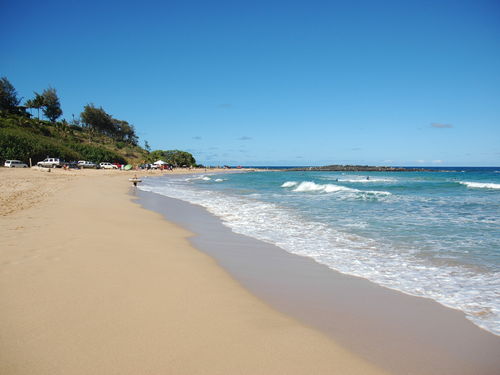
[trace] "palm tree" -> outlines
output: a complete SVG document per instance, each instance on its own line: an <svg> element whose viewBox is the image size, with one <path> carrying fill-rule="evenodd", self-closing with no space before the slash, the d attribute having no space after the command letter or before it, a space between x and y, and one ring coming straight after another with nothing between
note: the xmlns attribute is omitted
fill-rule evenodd
<svg viewBox="0 0 500 375"><path fill-rule="evenodd" d="M40 120L40 109L45 106L44 99L45 98L41 95L35 92L34 91L35 97L35 98L27 100L25 104L27 106L25 107L31 108L29 109L36 108L38 111L38 120Z"/></svg>
<svg viewBox="0 0 500 375"><path fill-rule="evenodd" d="M30 109L30 113L32 114L31 109L35 108L34 104L34 100L30 99L25 102L25 106L29 109Z"/></svg>
<svg viewBox="0 0 500 375"><path fill-rule="evenodd" d="M44 107L45 105L45 101L43 95L41 95L35 92L34 104L34 108L37 108L38 112L38 120L40 120L40 109Z"/></svg>

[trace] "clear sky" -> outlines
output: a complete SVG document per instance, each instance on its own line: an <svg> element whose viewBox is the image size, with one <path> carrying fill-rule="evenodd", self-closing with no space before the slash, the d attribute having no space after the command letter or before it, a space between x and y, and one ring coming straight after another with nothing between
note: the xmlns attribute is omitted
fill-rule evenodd
<svg viewBox="0 0 500 375"><path fill-rule="evenodd" d="M64 118L71 120L89 103L101 106L115 117L133 123L142 142L147 139L153 149L181 149L191 151L199 162L208 164L275 165L320 165L338 163L387 165L500 166L500 4L499 0L409 1L216 1L24 1L0 0L0 76L6 76L25 100L49 86L56 88L61 100Z"/></svg>

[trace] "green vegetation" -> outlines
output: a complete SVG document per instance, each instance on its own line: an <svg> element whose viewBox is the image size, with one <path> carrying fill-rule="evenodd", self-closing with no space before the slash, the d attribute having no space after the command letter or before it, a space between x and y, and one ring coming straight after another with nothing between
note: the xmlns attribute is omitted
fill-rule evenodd
<svg viewBox="0 0 500 375"><path fill-rule="evenodd" d="M142 149L133 146L122 148L121 152L117 151L112 141L103 136L91 144L88 143L85 131L63 123L54 123L29 119L18 115L0 116L0 161L11 159L17 159L28 163L30 157L33 163L42 160L47 156L60 158L67 161L78 160L91 160L96 162L109 161L123 163L129 160L139 162L147 156Z"/></svg>
<svg viewBox="0 0 500 375"><path fill-rule="evenodd" d="M4 76L0 81L0 163L8 159L17 159L27 163L31 157L33 164L47 157L58 157L66 161L87 160L99 163L103 161L135 164L150 163L160 159L172 165L181 167L185 166L189 167L197 164L194 158L189 152L174 150L158 150L150 152L149 145L145 141L146 149L140 147L134 126L126 121L117 119L105 112L103 108L89 104L84 107L79 119L73 120L70 124L66 120L56 121L62 114L59 100L55 89L51 88L44 90L42 94L34 93L35 97L26 101L25 106L19 106L20 100L14 87ZM32 118L26 109L37 109L38 113L37 119ZM43 114L49 121L40 120L40 108Z"/></svg>
<svg viewBox="0 0 500 375"><path fill-rule="evenodd" d="M149 153L147 158L147 162L152 163L158 160L162 160L170 164L175 166L184 167L195 166L196 162L193 156L189 153L184 151L176 150L156 150Z"/></svg>
<svg viewBox="0 0 500 375"><path fill-rule="evenodd" d="M10 113L15 114L22 113L18 106L21 100L17 97L17 93L13 85L8 81L6 77L2 77L0 80L0 115L6 113Z"/></svg>
<svg viewBox="0 0 500 375"><path fill-rule="evenodd" d="M47 88L42 94L43 102L43 113L51 122L55 122L63 113L60 107L60 103L55 89L51 88Z"/></svg>
<svg viewBox="0 0 500 375"><path fill-rule="evenodd" d="M81 114L81 119L84 127L86 127L90 134L95 134L97 133L106 135L116 140L116 141L128 143L137 146L138 144L138 138L135 132L134 126L123 120L116 119L104 111L103 107L97 108L92 104L84 106L84 110Z"/></svg>

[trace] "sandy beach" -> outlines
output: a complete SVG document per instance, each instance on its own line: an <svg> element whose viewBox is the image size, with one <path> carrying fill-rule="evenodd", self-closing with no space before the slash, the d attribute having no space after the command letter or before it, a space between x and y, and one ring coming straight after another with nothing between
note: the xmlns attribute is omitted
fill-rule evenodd
<svg viewBox="0 0 500 375"><path fill-rule="evenodd" d="M2 300L0 326L0 374L316 374L381 374L385 372L344 348L327 336L273 309L247 291L210 257L195 249L188 241L191 233L134 203L130 194L132 172L112 171L55 171L48 173L35 170L9 170L2 168L0 172L1 201L0 222L0 294Z"/></svg>

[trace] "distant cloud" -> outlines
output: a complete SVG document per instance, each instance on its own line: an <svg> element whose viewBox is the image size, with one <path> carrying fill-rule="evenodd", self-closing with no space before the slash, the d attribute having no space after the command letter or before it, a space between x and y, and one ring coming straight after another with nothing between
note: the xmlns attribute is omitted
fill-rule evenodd
<svg viewBox="0 0 500 375"><path fill-rule="evenodd" d="M296 159L303 159L303 156L296 156Z"/></svg>
<svg viewBox="0 0 500 375"><path fill-rule="evenodd" d="M443 129L444 128L453 128L453 125L449 124L437 123L433 123L432 122L431 127L435 128L439 128Z"/></svg>
<svg viewBox="0 0 500 375"><path fill-rule="evenodd" d="M221 103L223 104L219 104L218 107L221 108L226 108L224 109L232 108L232 104L230 103Z"/></svg>
<svg viewBox="0 0 500 375"><path fill-rule="evenodd" d="M421 160L416 160L416 162L421 164L426 162L424 161L426 160L419 159Z"/></svg>
<svg viewBox="0 0 500 375"><path fill-rule="evenodd" d="M252 140L252 137L247 136L243 136L237 139L243 141Z"/></svg>
<svg viewBox="0 0 500 375"><path fill-rule="evenodd" d="M202 138L201 136L193 136L192 139L199 140L203 139Z"/></svg>
<svg viewBox="0 0 500 375"><path fill-rule="evenodd" d="M433 160L432 163L439 164L443 163L443 160Z"/></svg>

